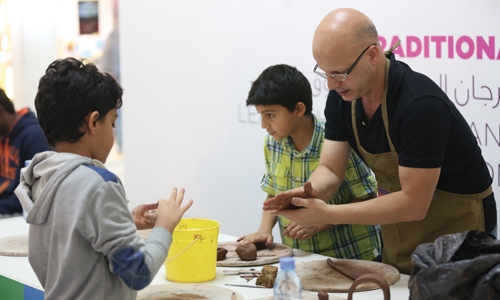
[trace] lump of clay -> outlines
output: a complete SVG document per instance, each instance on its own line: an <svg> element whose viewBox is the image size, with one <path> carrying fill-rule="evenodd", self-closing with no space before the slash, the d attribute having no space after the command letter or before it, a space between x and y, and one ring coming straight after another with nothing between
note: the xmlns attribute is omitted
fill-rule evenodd
<svg viewBox="0 0 500 300"><path fill-rule="evenodd" d="M257 242L259 243L254 243L257 249L258 250L262 250L267 248L267 246L265 242Z"/></svg>
<svg viewBox="0 0 500 300"><path fill-rule="evenodd" d="M328 300L329 298L328 292L327 294L324 290L319 290L318 295L318 299L321 300Z"/></svg>
<svg viewBox="0 0 500 300"><path fill-rule="evenodd" d="M264 286L268 288L272 288L274 285L277 275L278 271L278 267L265 265L262 269L261 272L256 281L256 285Z"/></svg>
<svg viewBox="0 0 500 300"><path fill-rule="evenodd" d="M254 243L246 243L238 246L235 250L240 259L244 261L249 261L256 260L257 256L257 249Z"/></svg>
<svg viewBox="0 0 500 300"><path fill-rule="evenodd" d="M218 249L217 247L217 261L223 260L226 259L226 255L228 251L227 249L219 247Z"/></svg>

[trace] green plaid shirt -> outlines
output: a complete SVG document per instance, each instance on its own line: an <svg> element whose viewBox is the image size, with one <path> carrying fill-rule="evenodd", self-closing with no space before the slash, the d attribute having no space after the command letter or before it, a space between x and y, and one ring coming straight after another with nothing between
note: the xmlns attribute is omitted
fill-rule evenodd
<svg viewBox="0 0 500 300"><path fill-rule="evenodd" d="M262 178L261 187L267 193L272 196L284 191L303 186L314 170L318 167L320 154L324 138L324 123L320 121L313 114L314 122L314 132L310 144L303 150L299 152L295 148L290 137L277 141L267 134L264 141L264 147L266 166L267 171ZM339 225L331 229L320 232L309 239L303 240L297 240L282 236L282 243L294 248L333 257L347 259L359 259L372 260L381 252L380 233L380 226L368 225ZM354 199L364 199L376 194L377 188L377 183L372 172L364 163L355 152L352 152L343 181L337 194L328 201L329 204L345 204ZM279 227L281 234L291 220L278 216Z"/></svg>

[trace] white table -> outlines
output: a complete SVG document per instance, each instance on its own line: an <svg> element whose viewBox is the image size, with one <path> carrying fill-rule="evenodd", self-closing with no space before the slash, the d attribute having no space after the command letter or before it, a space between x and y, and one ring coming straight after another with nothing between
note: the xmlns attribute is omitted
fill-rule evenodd
<svg viewBox="0 0 500 300"><path fill-rule="evenodd" d="M21 283L25 285L36 289L43 290L26 257L22 257L0 256L0 275ZM226 283L240 284L246 282L238 276L223 276L223 269L235 269L230 267L217 267L216 279L202 284L212 285L227 288L238 292L246 299L253 299L272 296L273 293L272 289L260 289L243 287L225 286ZM15 218L0 219L0 237L4 237L8 236L28 233L29 226L22 217L13 217ZM400 280L395 284L390 286L391 294L391 299L409 299L409 291L407 285L409 276L401 274ZM294 255L297 263L322 259L326 259L328 257L299 250L294 250ZM382 291L379 289L374 291L358 292L354 293L354 300L360 300L364 299L369 300L383 299ZM166 269L162 266L150 285L167 284L171 282L166 279ZM219 236L219 242L231 241L235 241L237 237L221 234ZM347 299L347 293L329 293L332 295ZM255 284L255 278L247 284ZM273 264L278 266L279 264Z"/></svg>

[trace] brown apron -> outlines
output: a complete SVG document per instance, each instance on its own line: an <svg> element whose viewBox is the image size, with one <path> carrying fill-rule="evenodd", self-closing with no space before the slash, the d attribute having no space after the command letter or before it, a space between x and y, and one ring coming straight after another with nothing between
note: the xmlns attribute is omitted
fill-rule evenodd
<svg viewBox="0 0 500 300"><path fill-rule="evenodd" d="M410 274L413 266L411 262L411 255L419 244L432 242L441 235L461 232L475 229L484 231L484 216L482 199L492 193L491 185L487 190L481 193L466 195L457 194L436 190L425 218L419 221L404 222L395 224L382 225L381 229L383 244L383 250L382 261L397 268L401 273ZM388 118L386 101L390 61L387 58L385 81L385 89L381 106L384 125L391 151L386 153L374 154L369 153L360 145L355 114L356 100L352 102L352 123L357 146L364 160L374 173L379 186L379 195L400 191L401 187L398 174L398 154L394 147L389 134Z"/></svg>

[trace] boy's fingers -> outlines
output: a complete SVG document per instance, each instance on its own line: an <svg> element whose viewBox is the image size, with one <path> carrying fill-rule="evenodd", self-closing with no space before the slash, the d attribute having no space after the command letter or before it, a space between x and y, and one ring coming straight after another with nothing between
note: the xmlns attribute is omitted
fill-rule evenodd
<svg viewBox="0 0 500 300"><path fill-rule="evenodd" d="M158 203L153 203L149 204L144 204L145 209L149 211L150 210L156 209L158 207Z"/></svg>
<svg viewBox="0 0 500 300"><path fill-rule="evenodd" d="M158 215L157 211L153 211L155 212L147 212L143 215L147 218L150 219L157 219Z"/></svg>
<svg viewBox="0 0 500 300"><path fill-rule="evenodd" d="M178 188L174 187L171 192L170 198L168 199L176 199L177 195L177 189Z"/></svg>
<svg viewBox="0 0 500 300"><path fill-rule="evenodd" d="M195 200L191 199L183 206L182 205L183 214L191 207L194 201Z"/></svg>
<svg viewBox="0 0 500 300"><path fill-rule="evenodd" d="M184 197L185 191L185 189L183 188L182 187L177 195L177 196L176 200L181 202L182 203Z"/></svg>

